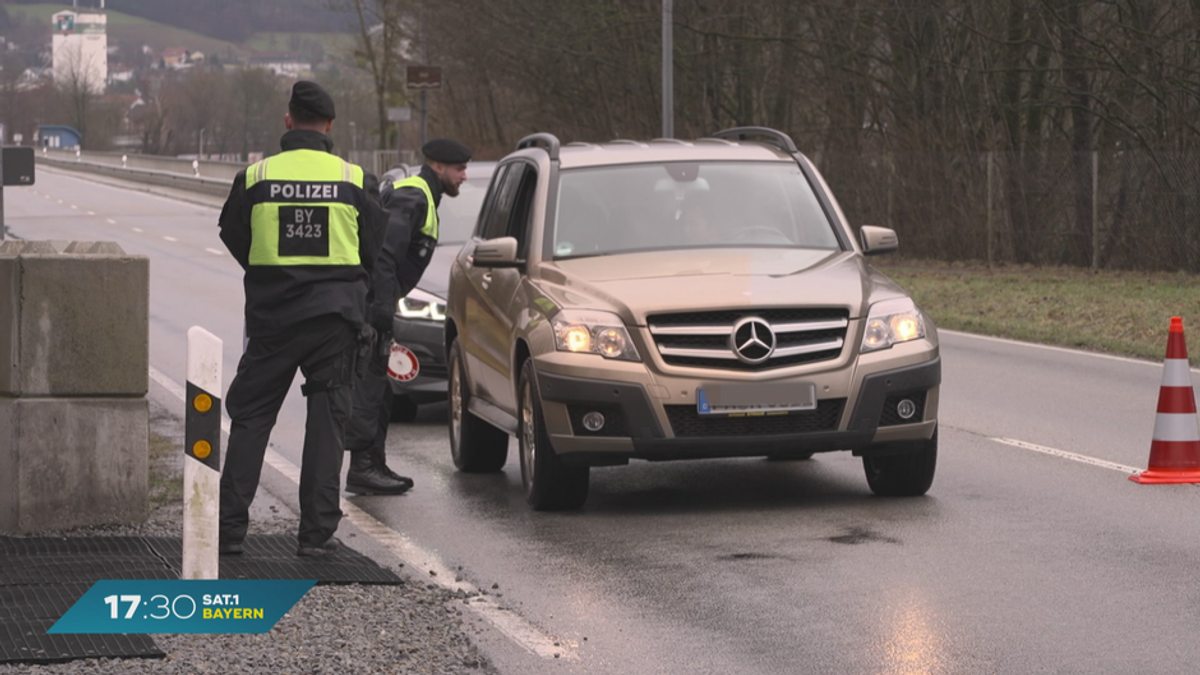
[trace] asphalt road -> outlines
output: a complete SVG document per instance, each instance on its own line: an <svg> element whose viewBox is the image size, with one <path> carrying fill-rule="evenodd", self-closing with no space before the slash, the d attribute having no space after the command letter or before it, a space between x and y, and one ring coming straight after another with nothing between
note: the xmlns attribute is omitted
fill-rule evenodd
<svg viewBox="0 0 1200 675"><path fill-rule="evenodd" d="M821 455L810 461L710 460L593 469L592 496L579 514L532 513L522 502L515 444L503 475L458 475L450 462L442 405L425 406L416 424L392 426L389 442L390 465L416 480L416 488L404 496L355 498L354 503L423 550L432 553L562 646L559 659L536 655L486 626L478 637L503 673L624 673L1195 673L1200 662L1200 584L1194 575L1200 555L1200 490L1195 486L1140 486L1121 467L1145 468L1163 369L1157 365L944 332L939 472L930 494L922 499L881 499L869 494L859 461L844 453ZM5 191L9 230L25 239L110 240L151 259L150 365L183 383L187 327L200 324L225 340L225 384L231 381L241 347L241 274L217 238L216 209L119 189L41 169L35 187ZM272 437L278 453L298 464L304 405L296 385Z"/></svg>

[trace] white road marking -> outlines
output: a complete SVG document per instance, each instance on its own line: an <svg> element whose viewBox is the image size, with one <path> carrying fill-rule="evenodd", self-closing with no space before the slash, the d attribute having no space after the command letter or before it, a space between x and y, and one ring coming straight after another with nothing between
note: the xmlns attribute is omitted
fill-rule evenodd
<svg viewBox="0 0 1200 675"><path fill-rule="evenodd" d="M139 233L142 233L143 231L141 228L134 227L133 226L132 231Z"/></svg>
<svg viewBox="0 0 1200 675"><path fill-rule="evenodd" d="M939 328L937 333L1013 345L1082 356L1086 356L1134 364L1157 367L1163 367L1162 362L1144 360L1054 346L996 337L968 333ZM1191 368L1192 372L1200 373L1200 368Z"/></svg>
<svg viewBox="0 0 1200 675"><path fill-rule="evenodd" d="M1024 449L1103 468L1117 471L1128 474L1135 474L1140 473L1142 469L1112 462L1088 456L1048 447L1009 438L993 437L991 440L1018 448Z"/></svg>
<svg viewBox="0 0 1200 675"><path fill-rule="evenodd" d="M412 540L397 532L347 500L342 499L340 505L345 517L357 527L374 538L412 569L429 575L420 577L423 581L435 583L449 590L462 591L472 596L467 606L520 646L541 658L577 661L579 657L571 649L578 646L568 641L558 641L546 635L515 612L500 606L493 597L483 594L469 582L457 581L457 573L442 562L437 555L418 546ZM300 478L300 468L269 447L264 458L266 462L298 486ZM149 369L149 377L182 402L186 401L186 389L152 366ZM230 428L230 421L223 417L221 427L228 435Z"/></svg>
<svg viewBox="0 0 1200 675"><path fill-rule="evenodd" d="M106 223L114 225L118 224L117 223L115 220L111 219L106 219Z"/></svg>
<svg viewBox="0 0 1200 675"><path fill-rule="evenodd" d="M177 242L178 241L176 238L168 236L163 236L163 239L167 241L173 242Z"/></svg>
<svg viewBox="0 0 1200 675"><path fill-rule="evenodd" d="M215 255L224 255L224 252L213 248L205 248L205 251L209 252Z"/></svg>

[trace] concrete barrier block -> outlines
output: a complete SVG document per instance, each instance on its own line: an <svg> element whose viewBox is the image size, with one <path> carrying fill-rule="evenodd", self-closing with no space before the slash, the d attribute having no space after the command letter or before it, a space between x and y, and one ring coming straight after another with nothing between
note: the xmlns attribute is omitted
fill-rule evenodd
<svg viewBox="0 0 1200 675"><path fill-rule="evenodd" d="M0 532L21 533L115 523L143 523L148 515L149 435L148 406L145 399L33 398L0 398L0 472L7 484L0 492Z"/></svg>
<svg viewBox="0 0 1200 675"><path fill-rule="evenodd" d="M10 319L0 329L0 353L6 348L13 356L13 370L0 375L0 396L144 396L148 388L148 352L149 258L127 255L113 242L69 242L59 248L52 242L30 242L14 255L0 254L0 316Z"/></svg>
<svg viewBox="0 0 1200 675"><path fill-rule="evenodd" d="M18 388L18 333L20 297L19 293L20 285L19 268L15 256L6 257L0 249L0 354L6 355L8 366L0 367L0 395L14 395Z"/></svg>
<svg viewBox="0 0 1200 675"><path fill-rule="evenodd" d="M108 242L74 241L68 243L60 252L70 254L123 256L124 252L120 245L114 242Z"/></svg>
<svg viewBox="0 0 1200 675"><path fill-rule="evenodd" d="M42 254L51 255L60 253L70 242L47 240L6 240L0 243L0 255Z"/></svg>

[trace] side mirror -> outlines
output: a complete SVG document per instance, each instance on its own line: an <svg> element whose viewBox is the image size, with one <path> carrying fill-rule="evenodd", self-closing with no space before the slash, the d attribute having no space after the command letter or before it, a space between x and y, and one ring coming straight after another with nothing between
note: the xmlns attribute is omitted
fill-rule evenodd
<svg viewBox="0 0 1200 675"><path fill-rule="evenodd" d="M863 225L860 230L860 240L864 255L876 255L894 252L898 250L898 237L893 229L867 225Z"/></svg>
<svg viewBox="0 0 1200 675"><path fill-rule="evenodd" d="M525 261L517 260L517 254L518 244L516 238L507 236L483 241L476 245L472 254L473 260L472 264L478 267L499 268L512 268L521 266Z"/></svg>

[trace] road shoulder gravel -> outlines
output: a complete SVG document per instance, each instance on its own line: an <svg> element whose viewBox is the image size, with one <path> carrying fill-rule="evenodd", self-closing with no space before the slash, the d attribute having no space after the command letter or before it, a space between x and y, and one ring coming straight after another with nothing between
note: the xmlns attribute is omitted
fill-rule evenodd
<svg viewBox="0 0 1200 675"><path fill-rule="evenodd" d="M404 585L325 585L315 587L267 633L251 635L154 635L154 640L167 657L163 659L86 659L50 665L12 664L0 665L0 674L25 673L48 675L84 673L159 674L230 673L328 673L495 674L496 669L473 643L468 624L463 620L464 597L425 581L418 573L392 561L376 561L404 578ZM145 524L81 528L68 531L34 533L28 536L92 537L97 536L182 536L182 420L150 398L151 514ZM295 534L298 518L286 504L261 488L251 510L251 534ZM338 534L348 546L359 549L354 540Z"/></svg>

